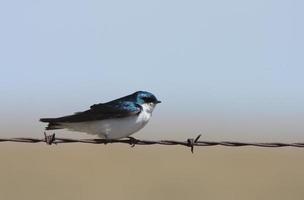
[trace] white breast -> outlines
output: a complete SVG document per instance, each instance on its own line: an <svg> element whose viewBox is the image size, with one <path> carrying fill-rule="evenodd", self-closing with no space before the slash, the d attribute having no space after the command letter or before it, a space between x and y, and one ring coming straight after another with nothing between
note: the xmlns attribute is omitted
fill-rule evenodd
<svg viewBox="0 0 304 200"><path fill-rule="evenodd" d="M154 109L154 105L148 104L142 104L143 109L139 115L131 116L129 117L112 119L92 121L90 122L68 123L64 123L61 125L69 130L73 131L84 132L90 134L97 135L102 138L113 139L117 139L126 137L138 131L145 126L151 117L153 109Z"/></svg>

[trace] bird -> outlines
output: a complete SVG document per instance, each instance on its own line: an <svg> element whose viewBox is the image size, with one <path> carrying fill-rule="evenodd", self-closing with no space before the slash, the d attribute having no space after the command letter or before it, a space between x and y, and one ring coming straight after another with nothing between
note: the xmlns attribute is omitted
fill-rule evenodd
<svg viewBox="0 0 304 200"><path fill-rule="evenodd" d="M88 110L81 112L77 112L71 115L55 118L41 118L40 121L48 123L46 130L66 129L70 131L81 132L93 135L97 135L99 138L108 139L119 139L128 137L143 128L149 121L152 115L152 113L157 104L161 103L152 93L145 91L138 91L131 94L105 103L93 104Z"/></svg>

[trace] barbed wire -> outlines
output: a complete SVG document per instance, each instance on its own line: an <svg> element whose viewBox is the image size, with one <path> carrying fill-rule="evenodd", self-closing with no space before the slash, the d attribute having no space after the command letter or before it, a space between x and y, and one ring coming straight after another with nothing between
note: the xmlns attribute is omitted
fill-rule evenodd
<svg viewBox="0 0 304 200"><path fill-rule="evenodd" d="M122 139L82 139L62 138L56 137L55 134L48 135L44 132L44 138L29 138L25 137L15 138L0 138L0 142L10 142L33 143L45 143L49 145L55 144L70 143L75 143L98 144L121 143L132 145L130 146L133 147L136 145L171 145L169 146L175 145L179 145L189 147L192 153L194 152L194 147L197 146L201 147L212 146L216 146L239 147L245 146L264 147L293 147L304 148L304 143L259 143L241 142L221 141L223 142L209 141L199 141L201 134L194 138L190 138L185 141L165 140L142 140L131 137L126 138Z"/></svg>

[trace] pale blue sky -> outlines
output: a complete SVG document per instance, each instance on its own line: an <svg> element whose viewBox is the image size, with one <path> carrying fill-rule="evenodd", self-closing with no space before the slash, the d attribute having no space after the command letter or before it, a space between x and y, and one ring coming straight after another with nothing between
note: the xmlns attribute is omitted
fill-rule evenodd
<svg viewBox="0 0 304 200"><path fill-rule="evenodd" d="M0 119L1 135L10 136L36 136L41 134L45 125L37 121L41 117L65 115L86 109L92 104L105 101L128 94L137 90L147 90L155 94L163 102L156 110L150 124L136 136L148 138L163 137L169 138L182 137L202 132L206 139L228 139L287 140L303 139L304 119L304 81L303 54L304 50L303 1L281 0L272 1L268 0L243 1L239 0L195 1L69 1L62 0L42 1L37 0L29 1L0 1L0 95L1 114Z"/></svg>

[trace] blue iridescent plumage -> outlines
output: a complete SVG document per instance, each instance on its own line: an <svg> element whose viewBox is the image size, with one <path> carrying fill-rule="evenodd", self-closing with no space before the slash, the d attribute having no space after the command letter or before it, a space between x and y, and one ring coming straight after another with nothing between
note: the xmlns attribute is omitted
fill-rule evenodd
<svg viewBox="0 0 304 200"><path fill-rule="evenodd" d="M95 104L90 107L90 109L82 112L75 113L75 114L57 118L44 118L40 119L40 121L49 123L47 129L52 129L52 126L57 123L70 122L82 122L98 120L102 120L109 119L126 117L134 115L138 115L142 110L142 104L147 103L156 103L154 104L160 103L154 95L148 92L139 91L132 94L112 101L105 103Z"/></svg>

